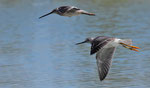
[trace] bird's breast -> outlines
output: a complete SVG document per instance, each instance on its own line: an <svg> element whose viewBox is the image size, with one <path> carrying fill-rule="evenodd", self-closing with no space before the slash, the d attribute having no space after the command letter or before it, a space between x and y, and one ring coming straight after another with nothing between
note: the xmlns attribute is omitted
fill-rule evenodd
<svg viewBox="0 0 150 88"><path fill-rule="evenodd" d="M69 13L64 13L63 16L69 16L67 17L76 16L80 14L78 13L71 13L67 12Z"/></svg>

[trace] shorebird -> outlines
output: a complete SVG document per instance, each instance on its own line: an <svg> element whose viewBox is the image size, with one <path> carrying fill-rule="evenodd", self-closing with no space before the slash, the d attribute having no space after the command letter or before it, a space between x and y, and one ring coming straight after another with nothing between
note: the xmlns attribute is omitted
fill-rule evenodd
<svg viewBox="0 0 150 88"><path fill-rule="evenodd" d="M130 39L121 39L110 37L103 36L99 36L95 38L86 38L86 40L82 42L76 44L76 45L84 43L91 43L91 50L90 55L92 55L96 53L96 57L98 69L99 77L100 81L104 80L107 75L112 63L112 58L116 49L117 46L120 45L121 45L126 48L134 51L139 51L136 49L141 49L138 47L130 45L132 44L132 40Z"/></svg>
<svg viewBox="0 0 150 88"><path fill-rule="evenodd" d="M94 13L90 13L84 10L82 10L76 7L72 6L63 6L59 7L44 15L38 18L42 18L53 13L57 14L61 16L69 16L67 17L76 16L82 14L93 16L95 16L95 14Z"/></svg>

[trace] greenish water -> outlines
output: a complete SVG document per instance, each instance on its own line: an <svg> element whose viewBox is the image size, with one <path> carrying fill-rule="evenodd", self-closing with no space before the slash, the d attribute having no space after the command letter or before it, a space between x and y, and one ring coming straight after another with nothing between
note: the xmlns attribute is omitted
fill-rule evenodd
<svg viewBox="0 0 150 88"><path fill-rule="evenodd" d="M0 14L1 12L0 21L0 88L150 88L150 46L150 8L150 0L0 0ZM97 36L108 36L120 38L132 38L134 45L138 46L141 48L140 52L134 52L126 49L122 47L118 47L114 57L112 66L106 79L102 82L99 81L96 62L95 55L91 56L89 55L90 49L90 45L86 44L78 46L74 44L83 40L87 37L95 37ZM53 14L42 19L38 19L38 17L44 14L61 5L73 5L85 10L95 13L97 15L95 17L82 15L69 18L70 17L64 17Z"/></svg>

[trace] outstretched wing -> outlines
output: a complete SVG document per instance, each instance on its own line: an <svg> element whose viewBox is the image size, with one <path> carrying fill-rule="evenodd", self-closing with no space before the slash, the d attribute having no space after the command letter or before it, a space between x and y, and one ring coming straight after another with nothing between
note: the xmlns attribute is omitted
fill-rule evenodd
<svg viewBox="0 0 150 88"><path fill-rule="evenodd" d="M80 10L80 9L74 6L72 6L71 9L74 10Z"/></svg>
<svg viewBox="0 0 150 88"><path fill-rule="evenodd" d="M107 48L103 48L97 52L96 56L98 69L99 77L101 81L104 80L107 75L109 70L111 66L113 54L114 54L116 47L111 47Z"/></svg>
<svg viewBox="0 0 150 88"><path fill-rule="evenodd" d="M78 10L82 10L74 6L73 6L69 9L68 10L69 13L73 13L77 11Z"/></svg>
<svg viewBox="0 0 150 88"><path fill-rule="evenodd" d="M58 11L61 13L72 12L72 13L78 10L81 10L79 8L72 6L62 6L58 8Z"/></svg>
<svg viewBox="0 0 150 88"><path fill-rule="evenodd" d="M62 13L64 13L70 9L72 7L68 6L62 6L58 8L58 11Z"/></svg>
<svg viewBox="0 0 150 88"><path fill-rule="evenodd" d="M112 38L103 36L98 36L100 37L95 38L92 43L91 50L90 55L91 53L91 55L95 53L101 49L112 40Z"/></svg>

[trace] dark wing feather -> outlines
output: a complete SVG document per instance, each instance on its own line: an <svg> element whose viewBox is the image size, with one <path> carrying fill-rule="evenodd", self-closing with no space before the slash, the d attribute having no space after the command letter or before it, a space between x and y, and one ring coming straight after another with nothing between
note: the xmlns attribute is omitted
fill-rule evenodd
<svg viewBox="0 0 150 88"><path fill-rule="evenodd" d="M69 9L68 10L69 13L73 13L77 11L77 10L81 10L78 8L73 6Z"/></svg>
<svg viewBox="0 0 150 88"><path fill-rule="evenodd" d="M104 80L107 75L110 68L112 62L112 58L115 51L116 47L112 47L108 48L103 48L97 52L96 56L98 69L99 77L101 81Z"/></svg>
<svg viewBox="0 0 150 88"><path fill-rule="evenodd" d="M68 6L62 6L58 8L58 11L62 13L64 13L70 9L72 7Z"/></svg>
<svg viewBox="0 0 150 88"><path fill-rule="evenodd" d="M97 37L93 40L91 48L91 52L90 53L91 55L95 53L105 46L108 42L110 42L112 38L108 37L98 36L100 37Z"/></svg>
<svg viewBox="0 0 150 88"><path fill-rule="evenodd" d="M76 7L72 7L72 10L80 10L80 9Z"/></svg>

